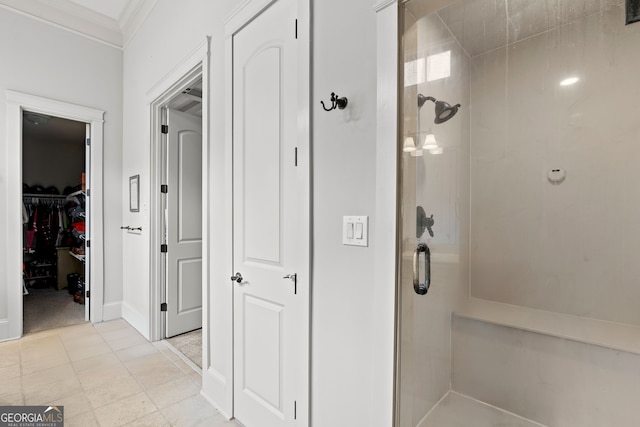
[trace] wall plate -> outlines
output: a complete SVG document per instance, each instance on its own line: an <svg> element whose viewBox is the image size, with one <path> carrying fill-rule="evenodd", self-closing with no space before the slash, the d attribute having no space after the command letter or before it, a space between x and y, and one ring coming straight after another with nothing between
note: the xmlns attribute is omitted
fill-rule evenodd
<svg viewBox="0 0 640 427"><path fill-rule="evenodd" d="M343 244L346 245L359 246L368 247L368 216L343 216Z"/></svg>

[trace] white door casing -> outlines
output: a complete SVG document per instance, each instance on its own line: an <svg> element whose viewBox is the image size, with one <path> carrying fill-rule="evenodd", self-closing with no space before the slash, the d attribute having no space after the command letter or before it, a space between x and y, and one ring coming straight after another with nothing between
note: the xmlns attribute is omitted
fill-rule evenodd
<svg viewBox="0 0 640 427"><path fill-rule="evenodd" d="M91 311L91 285L91 247L85 244L84 269L85 308L85 320L89 322ZM85 188L90 190L92 182L91 175L91 126L88 122L85 127ZM92 223L91 212L91 199L90 201L91 191L85 191L85 240L91 241L91 227Z"/></svg>
<svg viewBox="0 0 640 427"><path fill-rule="evenodd" d="M7 288L6 295L7 319L0 319L0 340L19 338L22 334L22 317L23 301L21 280L22 246L21 228L13 224L21 224L22 166L22 111L26 110L91 124L91 197L88 201L92 217L90 228L92 261L86 274L90 275L92 291L90 309L92 322L99 322L103 320L104 256L103 229L103 143L104 111L14 91L6 90L7 112L7 140L12 142L8 145L7 154L8 169L6 183L7 219L3 235L5 248L7 270L6 275L8 284L16 284Z"/></svg>
<svg viewBox="0 0 640 427"><path fill-rule="evenodd" d="M201 118L167 108L168 133L167 144L167 172L168 182L166 226L167 230L167 297L166 338L202 327L202 122Z"/></svg>
<svg viewBox="0 0 640 427"><path fill-rule="evenodd" d="M297 406L308 407L308 363L301 359L308 358L308 244L308 162L297 163L299 125L298 120L298 46L295 38L296 0L279 0L272 3L233 36L233 256L234 288L234 416L247 427L269 427L308 424L305 416L298 418Z"/></svg>

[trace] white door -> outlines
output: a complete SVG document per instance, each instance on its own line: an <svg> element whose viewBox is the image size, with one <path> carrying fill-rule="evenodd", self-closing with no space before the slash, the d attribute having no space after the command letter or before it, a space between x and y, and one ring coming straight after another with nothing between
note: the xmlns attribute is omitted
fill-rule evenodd
<svg viewBox="0 0 640 427"><path fill-rule="evenodd" d="M277 0L233 36L233 212L234 360L234 416L246 427L264 427L305 425L306 421L296 419L296 409L304 395L301 379L309 374L298 365L309 332L304 330L307 303L298 291L300 286L308 286L308 277L301 272L302 257L308 257L308 231L300 233L301 215L309 214L303 200L301 186L306 185L308 168L296 166L297 108L297 71L298 49L295 38L296 0Z"/></svg>
<svg viewBox="0 0 640 427"><path fill-rule="evenodd" d="M201 118L167 108L168 133L167 138L167 201L166 208L167 276L167 294L166 337L170 337L202 327L202 131Z"/></svg>

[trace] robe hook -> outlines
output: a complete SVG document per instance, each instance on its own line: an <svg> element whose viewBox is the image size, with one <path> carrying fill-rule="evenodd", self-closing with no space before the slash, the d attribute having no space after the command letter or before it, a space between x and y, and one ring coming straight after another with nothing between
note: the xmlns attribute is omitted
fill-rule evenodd
<svg viewBox="0 0 640 427"><path fill-rule="evenodd" d="M331 104L332 102L331 108L326 108L326 107L323 101L321 101L322 106L325 111L331 111L337 108L342 110L343 109L347 106L348 102L347 98L345 97L338 97L333 91L331 94Z"/></svg>

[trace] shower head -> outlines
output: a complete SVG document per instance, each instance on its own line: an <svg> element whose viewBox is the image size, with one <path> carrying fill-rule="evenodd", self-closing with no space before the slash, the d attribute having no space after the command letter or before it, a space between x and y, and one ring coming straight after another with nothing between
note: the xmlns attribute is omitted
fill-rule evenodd
<svg viewBox="0 0 640 427"><path fill-rule="evenodd" d="M418 107L421 108L427 100L431 101L435 103L435 115L434 124L440 124L445 122L454 116L457 112L461 105L459 104L452 106L446 102L437 100L430 96L425 96L421 94L418 94Z"/></svg>

